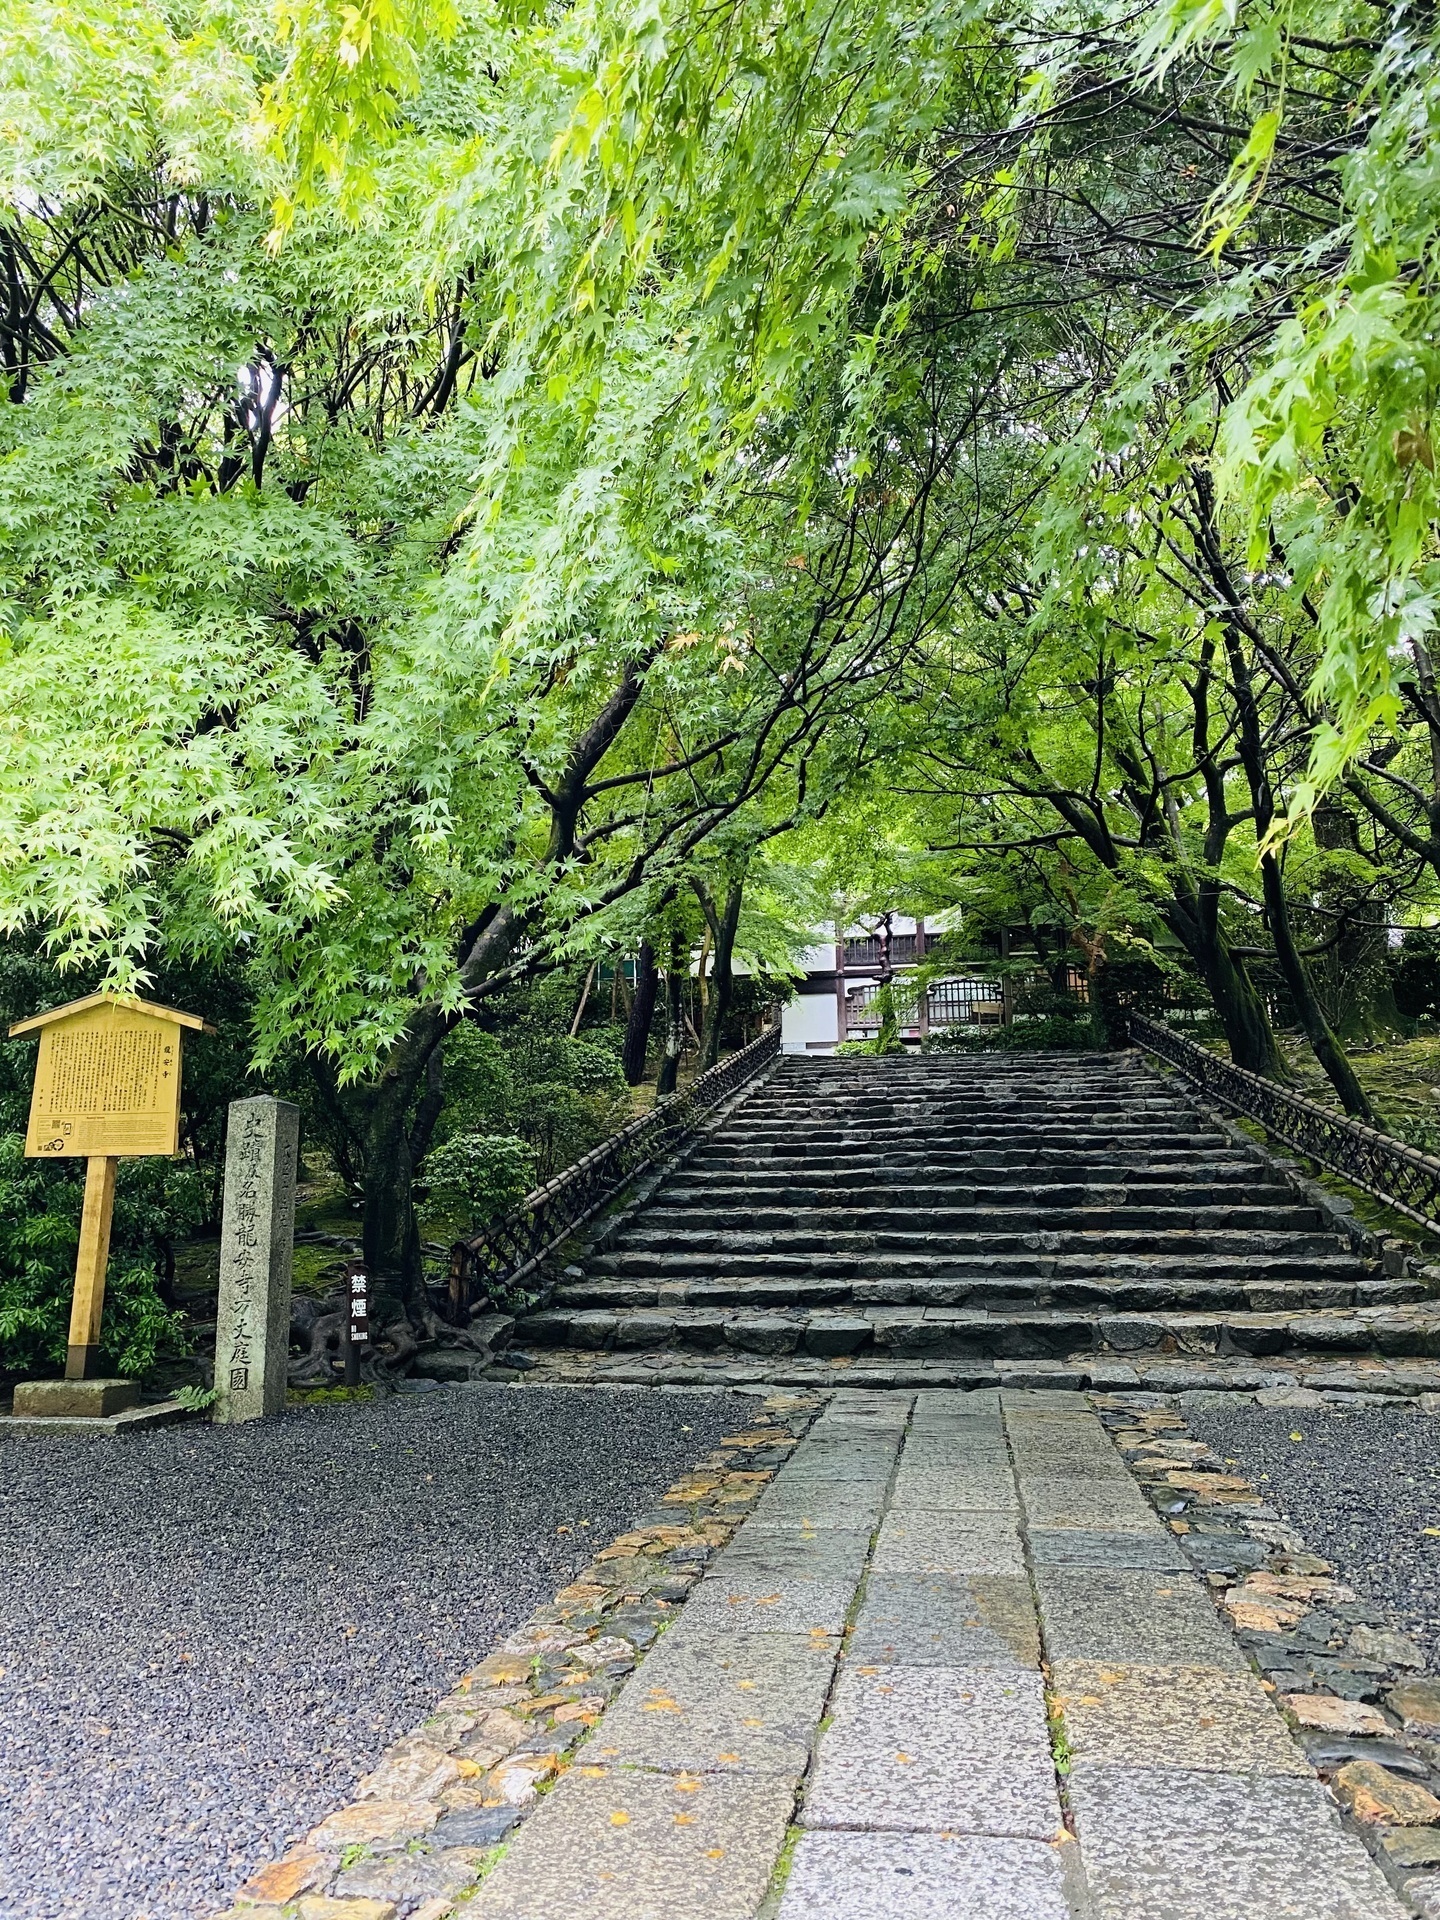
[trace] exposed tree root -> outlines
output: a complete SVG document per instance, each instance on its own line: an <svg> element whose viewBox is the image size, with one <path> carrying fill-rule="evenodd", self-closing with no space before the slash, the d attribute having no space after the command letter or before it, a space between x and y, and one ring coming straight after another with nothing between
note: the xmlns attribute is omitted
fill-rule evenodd
<svg viewBox="0 0 1440 1920"><path fill-rule="evenodd" d="M406 1373L424 1347L439 1344L466 1347L478 1353L489 1352L484 1342L468 1328L458 1328L445 1321L428 1300L419 1300L407 1310L397 1310L393 1302L385 1303L389 1316L383 1331L362 1355L361 1379L380 1386ZM343 1295L320 1300L297 1294L292 1301L291 1345L303 1347L304 1353L290 1357L288 1379L294 1387L331 1386L343 1378L343 1336L347 1304Z"/></svg>

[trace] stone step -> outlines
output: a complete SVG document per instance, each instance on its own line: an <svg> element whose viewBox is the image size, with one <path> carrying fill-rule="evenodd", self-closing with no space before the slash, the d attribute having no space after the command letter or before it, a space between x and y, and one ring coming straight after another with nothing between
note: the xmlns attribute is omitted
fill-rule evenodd
<svg viewBox="0 0 1440 1920"><path fill-rule="evenodd" d="M637 1366L645 1377L755 1378L763 1366L809 1381L939 1368L979 1385L1019 1366L1130 1385L1159 1367L1316 1366L1339 1354L1354 1370L1440 1356L1440 1312L1420 1280L1381 1275L1261 1152L1207 1121L1132 1057L1029 1057L853 1063L788 1060L692 1150L634 1214L623 1218L516 1333L560 1377L618 1377Z"/></svg>
<svg viewBox="0 0 1440 1920"><path fill-rule="evenodd" d="M1335 1253L1334 1238L1300 1226L1271 1230L1220 1228L1185 1230L1147 1228L1145 1224L1064 1230L1048 1221L1021 1230L921 1230L912 1214L908 1227L856 1229L843 1215L827 1231L820 1220L775 1228L727 1226L715 1220L685 1229L646 1215L622 1237L617 1251L708 1259L712 1253L798 1255L861 1253L893 1253L954 1261L1021 1253L1160 1255L1211 1254L1242 1258L1259 1254L1321 1258Z"/></svg>
<svg viewBox="0 0 1440 1920"><path fill-rule="evenodd" d="M1059 1155L1078 1162L1108 1163L1116 1154L1151 1156L1191 1164L1197 1155L1226 1164L1259 1164L1259 1153L1228 1136L1191 1129L1161 1129L1151 1126L1125 1128L1107 1127L1081 1130L1075 1127L996 1127L943 1130L901 1127L878 1128L871 1133L817 1138L818 1131L795 1122L771 1130L761 1137L730 1124L703 1136L695 1145L703 1152L721 1149L742 1157L753 1148L764 1147L767 1159L780 1150L829 1159L837 1148L864 1161L893 1151L959 1162L976 1155L990 1157L1001 1153Z"/></svg>
<svg viewBox="0 0 1440 1920"><path fill-rule="evenodd" d="M880 1121L891 1123L950 1116L957 1119L1014 1116L1023 1120L1052 1114L1081 1119L1094 1112L1124 1120L1146 1112L1166 1113L1196 1121L1199 1111L1190 1095L1144 1093L1125 1088L1078 1086L1054 1089L1010 1087L977 1091L939 1090L900 1094L892 1098L874 1098L866 1095L802 1098L768 1086L752 1093L743 1105L761 1117L802 1117L824 1122L865 1125Z"/></svg>
<svg viewBox="0 0 1440 1920"><path fill-rule="evenodd" d="M1026 1285L1007 1279L850 1282L788 1278L745 1282L586 1278L557 1289L554 1304L566 1307L618 1308L696 1305L745 1309L791 1305L805 1309L833 1305L907 1304L984 1307L996 1312L1042 1306L1090 1309L1102 1313L1169 1309L1283 1311L1409 1303L1427 1298L1426 1286L1417 1280L1379 1277L1342 1281L1273 1280L1263 1281L1210 1280L1183 1276L1166 1281L1105 1279L1041 1281Z"/></svg>
<svg viewBox="0 0 1440 1920"><path fill-rule="evenodd" d="M1147 1255L1017 1252L1012 1254L960 1256L889 1253L750 1253L623 1250L593 1256L587 1264L591 1272L623 1276L755 1278L812 1275L839 1279L922 1278L964 1278L1003 1274L1029 1278L1126 1277L1224 1274L1277 1278L1358 1278L1363 1268L1350 1253L1221 1255L1180 1253Z"/></svg>
<svg viewBox="0 0 1440 1920"><path fill-rule="evenodd" d="M531 1382L725 1388L736 1385L820 1389L839 1386L870 1391L932 1389L1009 1389L1223 1394L1251 1400L1258 1394L1304 1387L1338 1408L1404 1403L1416 1395L1440 1392L1440 1360L1353 1356L1312 1349L1259 1360L1245 1356L1158 1354L1083 1354L1068 1360L1024 1359L984 1361L946 1360L928 1356L906 1358L880 1353L830 1358L799 1352L776 1356L744 1354L728 1348L711 1353L691 1349L605 1350L536 1346L532 1354L538 1364L522 1377Z"/></svg>
<svg viewBox="0 0 1440 1920"><path fill-rule="evenodd" d="M807 1180L815 1169L843 1166L852 1178L922 1169L931 1179L952 1185L1031 1172L1044 1176L1044 1186L1064 1181L1093 1181L1104 1174L1125 1182L1132 1175L1188 1179L1199 1166L1208 1178L1227 1166L1252 1172L1254 1162L1239 1152L1203 1154L1196 1147L1181 1155L1158 1152L1137 1146L1104 1154L1076 1154L1064 1148L975 1148L974 1154L949 1154L920 1146L890 1146L862 1154L834 1149L826 1154L805 1154L791 1148L745 1152L738 1143L706 1142L686 1162L699 1173L778 1173Z"/></svg>
<svg viewBox="0 0 1440 1920"><path fill-rule="evenodd" d="M663 1193L644 1213L639 1234L626 1236L626 1245L653 1235L801 1232L830 1233L832 1225L849 1234L913 1233L921 1219L928 1234L972 1233L1005 1234L1036 1232L1088 1235L1112 1231L1152 1235L1169 1231L1248 1233L1320 1233L1324 1224L1319 1210L1301 1205L1161 1206L1136 1205L1060 1206L1045 1209L1041 1218L1035 1206L836 1206L829 1196L809 1206L736 1205L733 1209L669 1204Z"/></svg>
<svg viewBox="0 0 1440 1920"><path fill-rule="evenodd" d="M844 1057L783 1057L778 1064L778 1074L811 1082L853 1079L870 1086L907 1075L932 1076L969 1074L985 1078L1056 1071L1097 1074L1147 1071L1134 1053L1126 1050L1083 1052L1047 1049L1021 1054L991 1053L980 1055L933 1053L927 1055L897 1054L881 1059L850 1060Z"/></svg>
<svg viewBox="0 0 1440 1920"><path fill-rule="evenodd" d="M1069 1081L1050 1084L1012 1082L992 1087L959 1085L898 1087L876 1095L860 1089L795 1090L773 1081L754 1091L745 1104L755 1103L761 1112L771 1109L810 1114L827 1113L863 1120L875 1114L927 1113L943 1110L993 1112L1083 1111L1089 1108L1130 1112L1153 1109L1193 1112L1195 1096L1188 1088L1164 1087L1153 1081L1145 1089L1125 1084Z"/></svg>
<svg viewBox="0 0 1440 1920"><path fill-rule="evenodd" d="M524 1316L515 1335L523 1343L574 1346L594 1351L616 1348L674 1347L774 1354L801 1351L828 1358L870 1351L964 1359L1067 1357L1081 1352L1241 1354L1256 1357L1315 1350L1349 1353L1377 1351L1391 1357L1440 1357L1440 1307L1428 1303L1411 1307L1316 1311L1297 1315L1236 1310L1217 1315L1172 1312L1096 1314L1049 1309L1004 1313L952 1308L874 1308L825 1313L779 1310L764 1314L683 1307L615 1312L554 1308Z"/></svg>
<svg viewBox="0 0 1440 1920"><path fill-rule="evenodd" d="M809 1129L802 1134L791 1124L769 1129L726 1129L706 1137L703 1153L727 1152L750 1157L794 1156L831 1158L835 1152L863 1156L899 1151L924 1154L950 1163L977 1154L1063 1153L1072 1158L1099 1156L1108 1161L1115 1153L1138 1152L1176 1156L1224 1150L1224 1137L1211 1133L1142 1125L1080 1128L998 1124L986 1127L944 1128Z"/></svg>
<svg viewBox="0 0 1440 1920"><path fill-rule="evenodd" d="M979 1180L972 1172L968 1184L934 1185L919 1168L913 1180L883 1172L870 1181L856 1182L850 1169L832 1169L829 1179L819 1170L798 1179L788 1175L753 1173L743 1179L731 1174L694 1172L687 1166L666 1180L657 1192L656 1203L748 1210L751 1206L809 1206L847 1211L880 1206L927 1209L977 1207L1044 1210L1096 1206L1212 1206L1227 1210L1240 1204L1297 1205L1292 1189L1277 1182L1243 1180L1247 1168L1237 1168L1234 1180L1197 1177L1193 1183L1181 1183L1169 1175L1153 1177L1142 1173L1059 1182L1009 1183L998 1168L994 1180Z"/></svg>
<svg viewBox="0 0 1440 1920"><path fill-rule="evenodd" d="M1127 1126L1146 1115L1192 1128L1197 1124L1196 1110L1181 1101L1145 1101L1122 1095L1111 1097L1085 1093L1066 1100L1031 1100L1020 1102L1010 1097L993 1099L868 1102L858 1109L839 1102L803 1103L754 1097L744 1103L745 1119L759 1128L800 1121L820 1126L865 1129L884 1126L995 1125L1014 1118L1030 1126L1044 1121L1085 1123L1101 1116Z"/></svg>

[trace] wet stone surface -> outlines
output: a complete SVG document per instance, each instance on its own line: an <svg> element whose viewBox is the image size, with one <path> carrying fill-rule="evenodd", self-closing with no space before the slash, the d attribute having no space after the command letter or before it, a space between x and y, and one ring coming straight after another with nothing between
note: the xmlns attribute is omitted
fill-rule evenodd
<svg viewBox="0 0 1440 1920"><path fill-rule="evenodd" d="M995 1833L1051 1839L1059 1826L1059 1808L1039 1674L1014 1670L880 1667L846 1671L834 1696L833 1721L824 1740L802 1817L806 1826L909 1831Z"/></svg>
<svg viewBox="0 0 1440 1920"><path fill-rule="evenodd" d="M356 1800L332 1812L288 1854L253 1873L222 1920L291 1920L292 1908L273 1905L299 1896L292 1920L446 1920L457 1911L506 1910L506 1872L489 1879L532 1814L548 1833L553 1801L577 1809L576 1821L562 1822L562 1846L545 1856L545 1870L581 1894L616 1877L604 1858L590 1861L570 1830L592 1804L578 1784L611 1775L590 1736L616 1696L691 1715L681 1738L715 1745L717 1707L789 1791L786 1764L804 1762L781 1713L738 1718L734 1698L751 1685L745 1661L728 1691L708 1669L677 1674L676 1696L634 1674L663 1633L683 1622L683 1604L809 1426L817 1404L785 1393L746 1409L749 1420L682 1474L630 1528L601 1548L573 1580L490 1652L359 1782ZM743 1854L719 1877L704 1868L690 1882L722 1913L757 1870ZM694 1848L680 1839L637 1897L671 1901ZM818 1715L830 1661L821 1659L808 1689ZM768 1807L742 1794L733 1804L706 1801L711 1813ZM612 1804L610 1825L623 1828L633 1818L624 1797ZM675 1775L675 1795L700 1790L698 1772ZM683 1799L671 1822L676 1828L697 1824ZM656 1827L657 1803L642 1796L638 1811ZM676 1657L665 1650L654 1657L660 1672ZM599 1852L628 1850L623 1837Z"/></svg>
<svg viewBox="0 0 1440 1920"><path fill-rule="evenodd" d="M1058 1850L1052 1845L1018 1839L945 1835L811 1832L801 1837L777 1920L924 1920L956 1920L957 1910L968 1920L1069 1920Z"/></svg>
<svg viewBox="0 0 1440 1920"><path fill-rule="evenodd" d="M1340 1414L1305 1404L1260 1408L1175 1402L1152 1396L1107 1396L1096 1403L1119 1451L1212 1594L1219 1614L1293 1728L1306 1759L1328 1788L1327 1807L1368 1849L1385 1880L1421 1914L1440 1910L1440 1682L1422 1670L1433 1638L1434 1593L1427 1588L1422 1555L1408 1551L1402 1523L1425 1517L1423 1488L1435 1478L1415 1449L1427 1447L1435 1423L1425 1414L1361 1410ZM1406 1567L1405 1591L1423 1597L1414 1615L1403 1617L1377 1597L1398 1563ZM1382 1442L1392 1450L1401 1484L1388 1488L1375 1447ZM1355 1913L1368 1914L1367 1896L1347 1882ZM1354 1553L1350 1562L1321 1550L1338 1539Z"/></svg>
<svg viewBox="0 0 1440 1920"><path fill-rule="evenodd" d="M1400 1920L1403 1912L1362 1850L1346 1844L1337 1817L1318 1783L1292 1778L1247 1778L1167 1768L1102 1768L1078 1764L1071 1775L1071 1798L1086 1837L1087 1886L1095 1920ZM1175 1875L1177 1855L1189 1862L1188 1876Z"/></svg>
<svg viewBox="0 0 1440 1920"><path fill-rule="evenodd" d="M770 1864L782 1842L793 1799L792 1781L764 1776L685 1776L613 1773L598 1767L566 1778L544 1802L473 1899L462 1910L467 1920L540 1920L541 1916L583 1915L590 1920L751 1920L769 1877Z"/></svg>

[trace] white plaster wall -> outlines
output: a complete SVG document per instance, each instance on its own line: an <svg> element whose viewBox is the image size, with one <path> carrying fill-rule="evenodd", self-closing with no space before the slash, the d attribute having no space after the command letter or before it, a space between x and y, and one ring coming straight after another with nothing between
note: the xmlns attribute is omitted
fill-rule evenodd
<svg viewBox="0 0 1440 1920"><path fill-rule="evenodd" d="M835 942L832 938L828 943L815 945L805 949L798 957L797 964L805 973L832 972L836 965Z"/></svg>
<svg viewBox="0 0 1440 1920"><path fill-rule="evenodd" d="M782 1009L781 1051L788 1054L804 1054L834 1047L838 1040L838 1010L834 994L796 995Z"/></svg>

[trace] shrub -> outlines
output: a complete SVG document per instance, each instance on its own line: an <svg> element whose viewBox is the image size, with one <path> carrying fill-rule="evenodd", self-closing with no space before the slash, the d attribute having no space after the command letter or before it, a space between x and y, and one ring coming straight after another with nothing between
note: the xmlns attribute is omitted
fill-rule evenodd
<svg viewBox="0 0 1440 1920"><path fill-rule="evenodd" d="M420 1206L421 1220L429 1227L449 1227L460 1233L490 1224L510 1211L536 1183L536 1153L527 1142L515 1136L467 1132L457 1134L429 1152L421 1169L425 1195Z"/></svg>
<svg viewBox="0 0 1440 1920"><path fill-rule="evenodd" d="M925 1044L925 1050L935 1052L977 1052L997 1050L1013 1051L1067 1049L1086 1050L1096 1046L1093 1029L1087 1014L1082 1009L1078 1017L1055 1015L989 1028L951 1028L932 1036Z"/></svg>
<svg viewBox="0 0 1440 1920"><path fill-rule="evenodd" d="M533 1150L532 1181L549 1179L630 1119L630 1097L615 1049L595 1039L547 1032L534 1023L517 1019L504 1034L487 1032L467 1022L445 1042L445 1105L437 1135L441 1142L464 1135L517 1138ZM426 1164L427 1179L436 1149L432 1148Z"/></svg>
<svg viewBox="0 0 1440 1920"><path fill-rule="evenodd" d="M84 1183L84 1163L59 1164L25 1160L23 1135L0 1134L0 1363L10 1372L45 1371L63 1363L66 1353ZM101 1363L119 1374L144 1377L163 1353L184 1354L187 1344L183 1317L166 1304L161 1281L168 1280L173 1239L196 1229L204 1215L203 1198L196 1170L187 1163L147 1158L121 1161L116 1193L101 1338Z"/></svg>

